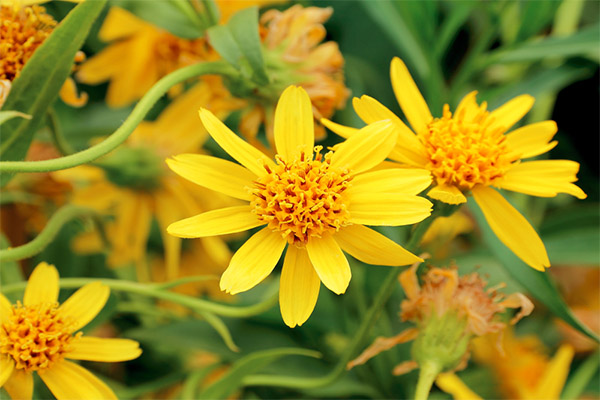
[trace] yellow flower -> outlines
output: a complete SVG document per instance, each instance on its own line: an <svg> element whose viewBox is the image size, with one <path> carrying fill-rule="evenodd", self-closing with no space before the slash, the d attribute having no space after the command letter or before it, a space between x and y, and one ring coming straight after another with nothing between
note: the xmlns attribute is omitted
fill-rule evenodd
<svg viewBox="0 0 600 400"><path fill-rule="evenodd" d="M474 340L473 352L475 361L491 368L496 377L499 388L503 396L512 399L534 400L538 399L553 400L558 400L567 378L574 352L573 348L569 345L562 345L552 359L547 356L543 344L536 336L514 337L512 330L506 329L501 339L497 335L488 335ZM441 374L436 383L441 389L453 395L455 399L481 398L476 395L454 374ZM502 346L497 346L500 339Z"/></svg>
<svg viewBox="0 0 600 400"><path fill-rule="evenodd" d="M78 183L73 200L77 204L87 206L115 217L107 225L107 237L112 247L108 261L111 266L122 266L132 262L136 265L140 279L149 280L146 263L146 245L153 217L157 218L165 248L166 274L168 280L176 278L180 257L181 240L165 233L169 224L191 213L197 213L205 209L224 205L222 197L201 189L180 178L169 170L162 161L166 157L183 152L197 151L206 138L206 132L197 118L189 118L188 104L209 107L219 115L226 114L229 94L225 89L219 90L208 79L199 83L172 102L154 122L143 121L128 139L115 153L99 161L102 168L94 166L82 166L69 170L57 172L55 176ZM78 238L75 243L76 249L84 252L99 251L103 246L95 232ZM219 239L205 239L207 252L219 252L223 244Z"/></svg>
<svg viewBox="0 0 600 400"><path fill-rule="evenodd" d="M183 154L167 160L169 167L178 174L195 183L248 202L246 205L214 210L175 223L168 227L168 233L182 238L205 237L243 231L257 227L267 225L251 237L234 255L220 282L221 289L233 294L249 290L271 273L288 243L280 284L280 308L285 323L291 327L305 323L315 306L321 282L336 294L344 293L351 278L350 268L342 249L365 263L385 265L407 265L419 259L389 239L362 225L403 225L416 223L430 215L432 203L416 195L430 183L429 173L396 169L367 172L385 159L394 145L396 138L387 121L367 126L363 131L323 156L320 146L314 150L314 125L310 99L302 88L291 86L283 92L275 112L274 133L278 153L274 161L236 135L208 110L200 109L200 118L213 139L241 165L205 155Z"/></svg>
<svg viewBox="0 0 600 400"><path fill-rule="evenodd" d="M391 80L396 97L407 119L412 127L412 131L388 109L376 100L368 96L353 99L353 104L356 112L367 124L383 119L391 119L398 133L398 142L390 158L413 167L426 169L434 176L435 186L427 193L430 197L451 204L461 204L467 201L465 195L470 191L492 229L501 241L526 263L535 269L543 271L550 263L543 243L531 225L494 187L542 197L553 197L560 193L568 193L580 199L586 198L586 194L574 184L579 167L578 163L566 160L520 161L544 153L556 146L557 141L551 141L558 128L553 120L528 125L504 134L529 111L534 102L533 96L525 95L518 96L492 112L487 111L487 103L478 105L475 100L477 92L471 92L464 97L453 115L446 104L441 118L434 118L405 65L399 58L393 58L391 66ZM330 128L342 136L352 135L355 130L325 121Z"/></svg>
<svg viewBox="0 0 600 400"><path fill-rule="evenodd" d="M61 305L57 302L59 290L59 276L55 267L42 262L35 269L30 277L24 294L23 303L19 302L13 305L2 295L0 296L0 387L4 388L13 399L31 399L33 390L33 372L36 370L42 380L58 400L91 398L116 399L115 395L109 387L87 370L66 359L108 362L115 362L136 359L141 353L138 343L127 339L108 339L82 336L79 330L95 318L104 306L109 296L109 288L99 282L83 286Z"/></svg>
<svg viewBox="0 0 600 400"><path fill-rule="evenodd" d="M474 227L474 223L471 217L460 211L458 211L447 217L437 217L426 232L421 241L422 248L426 250L436 259L444 259L448 258L453 240L458 236L472 231Z"/></svg>
<svg viewBox="0 0 600 400"><path fill-rule="evenodd" d="M0 6L0 29L2 41L0 43L0 108L1 108L10 90L11 82L18 77L21 71L36 50L52 32L57 23L50 15L46 13L45 8L35 4L45 1L26 1L14 0L3 2ZM86 103L88 97L85 93L78 97L75 82L71 78L67 78L59 94L62 100L69 105L80 107Z"/></svg>

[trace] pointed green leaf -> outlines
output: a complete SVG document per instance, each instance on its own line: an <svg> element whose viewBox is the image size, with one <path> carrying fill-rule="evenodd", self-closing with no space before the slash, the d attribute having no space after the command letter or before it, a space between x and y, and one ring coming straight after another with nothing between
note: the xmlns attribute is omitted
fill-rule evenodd
<svg viewBox="0 0 600 400"><path fill-rule="evenodd" d="M19 118L31 119L31 115L29 115L16 111L0 111L0 125L9 120L14 118L21 117Z"/></svg>

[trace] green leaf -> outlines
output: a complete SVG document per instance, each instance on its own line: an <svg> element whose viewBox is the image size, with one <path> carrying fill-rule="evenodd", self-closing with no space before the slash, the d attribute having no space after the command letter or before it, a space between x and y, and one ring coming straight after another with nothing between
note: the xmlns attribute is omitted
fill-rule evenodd
<svg viewBox="0 0 600 400"><path fill-rule="evenodd" d="M547 273L543 272L537 271L527 265L511 252L495 235L492 231L479 208L473 199L469 197L469 208L473 213L482 232L484 241L493 254L498 258L504 267L516 281L520 284L533 296L542 303L554 314L581 332L593 339L599 341L598 336L586 326L578 320L576 316L572 313L554 284Z"/></svg>
<svg viewBox="0 0 600 400"><path fill-rule="evenodd" d="M150 23L166 30L176 36L187 39L194 39L203 37L206 29L210 26L208 20L203 18L196 11L188 1L184 0L138 1L140 0L113 0L112 5L125 9L142 19Z"/></svg>
<svg viewBox="0 0 600 400"><path fill-rule="evenodd" d="M238 12L231 17L226 26L216 26L209 29L208 34L210 38L211 44L219 54L236 68L241 71L244 76L251 79L258 85L264 85L268 83L269 79L266 72L262 52L262 48L259 35L258 14L258 7L249 7Z"/></svg>
<svg viewBox="0 0 600 400"><path fill-rule="evenodd" d="M3 107L8 110L16 110L32 116L32 119L12 119L4 124L0 133L0 158L4 161L11 161L24 159L35 132L45 120L48 107L54 102L64 81L70 74L76 52L80 49L93 23L100 13L107 0L86 1L79 4L65 17L52 33L34 53L21 72L18 78L13 81L11 90ZM3 187L13 175L5 174L0 177L0 183Z"/></svg>
<svg viewBox="0 0 600 400"><path fill-rule="evenodd" d="M31 115L26 114L16 111L0 111L0 125L9 120L17 117L22 118L28 119L28 120L32 118Z"/></svg>
<svg viewBox="0 0 600 400"><path fill-rule="evenodd" d="M501 48L488 54L483 63L487 65L499 63L526 62L577 56L592 56L596 61L600 55L599 47L600 49L600 24L597 24L583 29L572 35L564 37L551 37L539 40L531 40L507 49Z"/></svg>
<svg viewBox="0 0 600 400"><path fill-rule="evenodd" d="M0 286L12 283L20 282L24 281L24 277L20 267L18 263L14 261L8 262L3 262L0 269ZM9 242L4 235L0 233L0 249L5 249L11 247ZM20 296L12 294L7 297L14 303Z"/></svg>
<svg viewBox="0 0 600 400"><path fill-rule="evenodd" d="M298 348L281 348L255 352L237 360L223 377L209 386L199 394L199 398L206 399L228 398L232 394L242 385L243 378L260 370L269 364L284 356L297 355L320 358L321 354L315 351Z"/></svg>
<svg viewBox="0 0 600 400"><path fill-rule="evenodd" d="M473 8L476 3L472 2L448 2L447 4L450 8L447 16L443 20L436 38L434 42L434 52L437 60L441 60L445 53L449 50L451 42L456 36L461 27L463 26L470 15Z"/></svg>
<svg viewBox="0 0 600 400"><path fill-rule="evenodd" d="M555 15L557 9L561 3L552 1L540 2L525 1L520 3L521 11L519 27L515 41L517 42L521 42L533 36L551 24Z"/></svg>
<svg viewBox="0 0 600 400"><path fill-rule="evenodd" d="M600 353L596 352L588 357L586 361L582 363L570 377L563 390L561 397L562 400L577 399L581 396L590 382L596 374L600 365Z"/></svg>
<svg viewBox="0 0 600 400"><path fill-rule="evenodd" d="M202 312L201 314L204 319L209 323L221 337L226 345L231 351L236 352L240 351L238 346L234 342L231 334L226 324L219 317L212 313L206 312Z"/></svg>

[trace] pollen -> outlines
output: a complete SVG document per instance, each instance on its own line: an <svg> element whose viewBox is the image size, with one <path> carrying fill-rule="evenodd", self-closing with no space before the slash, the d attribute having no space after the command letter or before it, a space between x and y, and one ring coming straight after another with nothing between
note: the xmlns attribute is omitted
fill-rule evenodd
<svg viewBox="0 0 600 400"><path fill-rule="evenodd" d="M287 242L301 247L305 245L310 237L321 237L326 233L333 233L348 224L348 202L344 192L349 188L351 179L347 170L331 167L331 151L323 156L320 152L322 148L317 145L315 158L311 161L303 152L301 157L291 162L286 162L278 156L275 170L265 165L267 174L256 180L251 203L254 208L253 212L274 231L279 231Z"/></svg>
<svg viewBox="0 0 600 400"><path fill-rule="evenodd" d="M37 5L22 7L14 5L2 5L0 8L0 79L12 81L17 77L27 61L29 60L34 52L50 34L57 23L52 17L45 12L45 8Z"/></svg>
<svg viewBox="0 0 600 400"><path fill-rule="evenodd" d="M6 354L14 359L16 368L25 370L27 372L47 369L57 362L64 358L65 354L70 351L71 342L82 334L72 336L70 328L72 322L65 319L58 310L58 303L44 303L31 306L24 306L19 302L12 306L11 313L0 328L0 354Z"/></svg>
<svg viewBox="0 0 600 400"><path fill-rule="evenodd" d="M489 113L486 109L488 105L484 102L479 106L474 105L467 111L466 107L453 116L447 103L444 107L442 118L435 118L428 126L428 130L422 133L420 137L425 146L429 159L428 167L439 185L448 185L457 187L464 190L472 189L476 184L489 185L495 180L501 178L514 159L509 158L503 127L492 127L493 119L489 117Z"/></svg>

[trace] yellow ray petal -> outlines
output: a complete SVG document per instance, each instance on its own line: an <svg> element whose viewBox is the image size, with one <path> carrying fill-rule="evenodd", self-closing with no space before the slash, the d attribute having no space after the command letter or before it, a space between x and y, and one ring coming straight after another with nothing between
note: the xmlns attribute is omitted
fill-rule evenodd
<svg viewBox="0 0 600 400"><path fill-rule="evenodd" d="M170 225L167 229L168 233L175 236L185 238L193 238L214 236L244 231L264 224L264 222L259 221L255 214L251 212L253 207L246 205L244 206L235 206L211 211L178 221Z"/></svg>
<svg viewBox="0 0 600 400"><path fill-rule="evenodd" d="M9 317L12 313L12 306L10 302L4 295L0 293L0 325L7 321Z"/></svg>
<svg viewBox="0 0 600 400"><path fill-rule="evenodd" d="M320 279L327 288L337 294L341 294L345 292L349 284L351 277L351 272L349 264L341 249L332 236L326 235L321 238L311 237L306 246L310 260Z"/></svg>
<svg viewBox="0 0 600 400"><path fill-rule="evenodd" d="M40 377L53 394L58 400L81 399L101 399L105 400L112 399L117 400L117 397L109 387L90 372L82 367L66 360L63 360L56 363L50 368L39 374Z"/></svg>
<svg viewBox="0 0 600 400"><path fill-rule="evenodd" d="M549 363L538 383L532 398L545 399L559 399L563 388L570 370L570 365L574 355L574 349L570 344L565 344L560 347L555 355Z"/></svg>
<svg viewBox="0 0 600 400"><path fill-rule="evenodd" d="M536 156L545 153L553 148L557 145L557 141L551 141L557 131L557 124L553 121L544 121L527 125L516 130L506 135L506 143L509 149L508 158L527 158Z"/></svg>
<svg viewBox="0 0 600 400"><path fill-rule="evenodd" d="M482 398L475 393L469 388L453 373L443 373L438 375L436 379L436 385L445 392L451 394L455 400L482 400Z"/></svg>
<svg viewBox="0 0 600 400"><path fill-rule="evenodd" d="M473 119L480 113L480 108L476 101L477 91L472 91L463 97L460 102L455 111L454 115L458 116L462 116L463 120L469 122L473 122Z"/></svg>
<svg viewBox="0 0 600 400"><path fill-rule="evenodd" d="M86 285L79 289L62 304L59 309L64 315L73 319L76 323L71 328L73 332L79 330L96 317L96 316L102 309L106 303L110 294L110 288L100 282L95 282Z"/></svg>
<svg viewBox="0 0 600 400"><path fill-rule="evenodd" d="M320 287L320 280L313 266L305 249L300 249L293 245L288 246L284 262L280 280L279 301L281 314L284 321L289 327L301 326L309 317L312 313L316 304Z"/></svg>
<svg viewBox="0 0 600 400"><path fill-rule="evenodd" d="M59 96L63 102L73 107L80 107L84 106L87 102L88 98L88 94L82 91L78 96L77 87L74 80L70 77L68 77L63 84L59 92Z"/></svg>
<svg viewBox="0 0 600 400"><path fill-rule="evenodd" d="M26 372L23 370L14 370L12 374L6 382L3 387L8 393L10 397L14 400L18 399L21 400L30 400L32 399L34 383L33 376L33 372Z"/></svg>
<svg viewBox="0 0 600 400"><path fill-rule="evenodd" d="M192 154L182 154L166 160L166 162L170 169L182 177L190 181L199 185L242 200L251 200L251 195L249 190L257 176L245 168L232 162L214 157L204 155Z"/></svg>
<svg viewBox="0 0 600 400"><path fill-rule="evenodd" d="M289 86L282 94L279 100L275 111L274 124L274 132L276 149L278 154L282 156L284 160L289 161L299 157L301 153L310 154L312 159L312 153L314 145L314 120L310 98L303 88L294 86Z"/></svg>
<svg viewBox="0 0 600 400"><path fill-rule="evenodd" d="M110 8L108 13L98 34L100 40L107 42L133 35L142 29L149 26L148 24L131 13L119 7L113 7Z"/></svg>
<svg viewBox="0 0 600 400"><path fill-rule="evenodd" d="M420 133L427 129L427 125L433 120L431 113L423 97L406 66L400 58L396 57L392 60L390 73L393 88L395 95L405 115L415 132Z"/></svg>
<svg viewBox="0 0 600 400"><path fill-rule="evenodd" d="M397 134L389 120L373 123L361 129L359 134L354 135L339 145L331 159L331 165L336 167L347 168L354 174L370 169L384 161L395 145Z"/></svg>
<svg viewBox="0 0 600 400"><path fill-rule="evenodd" d="M423 260L405 249L390 239L379 233L362 225L352 225L341 228L333 237L343 250L357 259L368 264L376 265L399 266L412 264Z"/></svg>
<svg viewBox="0 0 600 400"><path fill-rule="evenodd" d="M131 360L137 358L143 352L139 347L139 343L135 341L127 339L104 338L88 337L84 336L79 338L73 342L71 351L66 354L66 358L80 360L107 362L117 362Z"/></svg>
<svg viewBox="0 0 600 400"><path fill-rule="evenodd" d="M520 258L531 267L537 270L544 271L544 267L549 267L550 263L543 243L536 232L526 219L506 200L502 196L502 195L492 188L478 185L473 188L472 192L475 200L481 209L486 219L492 230L501 241Z"/></svg>
<svg viewBox="0 0 600 400"><path fill-rule="evenodd" d="M421 192L429 186L432 180L430 172L424 169L392 168L363 173L358 175L352 180L352 184L346 193L394 193L415 195Z"/></svg>
<svg viewBox="0 0 600 400"><path fill-rule="evenodd" d="M430 190L427 194L430 197L434 199L439 200L445 203L455 205L464 203L468 200L457 187L448 185L437 185Z"/></svg>
<svg viewBox="0 0 600 400"><path fill-rule="evenodd" d="M123 65L123 60L127 59L128 53L131 49L128 43L124 42L110 45L83 63L75 74L77 81L87 84L93 85L98 84L107 80L114 76L118 76L120 69Z"/></svg>
<svg viewBox="0 0 600 400"><path fill-rule="evenodd" d="M429 216L432 210L432 203L428 200L422 197L410 195L383 193L362 193L349 196L349 205L350 216L349 221L356 224L373 225L388 225L392 226L413 224L421 221Z"/></svg>
<svg viewBox="0 0 600 400"><path fill-rule="evenodd" d="M0 354L0 386L1 388L9 378L13 372L15 364L13 359L6 354Z"/></svg>
<svg viewBox="0 0 600 400"><path fill-rule="evenodd" d="M498 187L535 196L546 197L553 197L560 193L566 193L584 200L587 196L581 189L572 183L577 180L576 175L579 169L579 163L567 160L539 160L516 164L508 170L502 178L494 185Z"/></svg>
<svg viewBox="0 0 600 400"><path fill-rule="evenodd" d="M229 154L249 170L258 176L266 175L265 165L269 166L271 169L275 169L275 163L263 153L245 141L234 133L225 125L211 112L203 108L199 112L202 121L205 127L216 142Z"/></svg>
<svg viewBox="0 0 600 400"><path fill-rule="evenodd" d="M489 118L493 119L493 121L490 125L489 129L493 129L502 127L504 132L508 130L525 115L527 114L534 104L535 100L532 96L524 94L526 95L521 95L514 98L490 113Z"/></svg>
<svg viewBox="0 0 600 400"><path fill-rule="evenodd" d="M247 240L233 256L227 269L222 275L220 283L220 288L230 294L236 294L250 289L259 283L269 275L276 265L285 247L286 243L279 232L273 232L268 228L264 228Z"/></svg>
<svg viewBox="0 0 600 400"><path fill-rule="evenodd" d="M42 303L53 303L57 302L59 290L59 276L58 272L54 266L50 265L45 262L41 262L36 267L29 278L26 289L25 290L23 302L25 306L30 306Z"/></svg>
<svg viewBox="0 0 600 400"><path fill-rule="evenodd" d="M166 267L166 276L167 280L172 280L177 278L178 276L181 253L181 239L167 233L168 226L182 217L182 212L185 207L185 199L180 200L168 190L161 189L156 191L154 197L155 205L154 209L156 219L158 223L163 244L164 250L164 255Z"/></svg>
<svg viewBox="0 0 600 400"><path fill-rule="evenodd" d="M396 155L405 159L412 165L425 165L427 162L425 148L421 142L411 130L392 112L378 101L371 97L364 95L360 98L354 98L353 103L354 109L364 122L368 124L387 119L391 120L397 133L397 144L395 150Z"/></svg>
<svg viewBox="0 0 600 400"><path fill-rule="evenodd" d="M365 364L369 360L384 351L386 351L398 345L415 339L419 333L418 329L414 328L408 328L397 335L393 337L377 337L374 343L372 344L366 349L355 359L349 362L346 367L349 370L356 366Z"/></svg>
<svg viewBox="0 0 600 400"><path fill-rule="evenodd" d="M345 126L331 121L324 118L321 118L320 122L329 129L343 138L347 139L356 134L360 132L360 129Z"/></svg>

